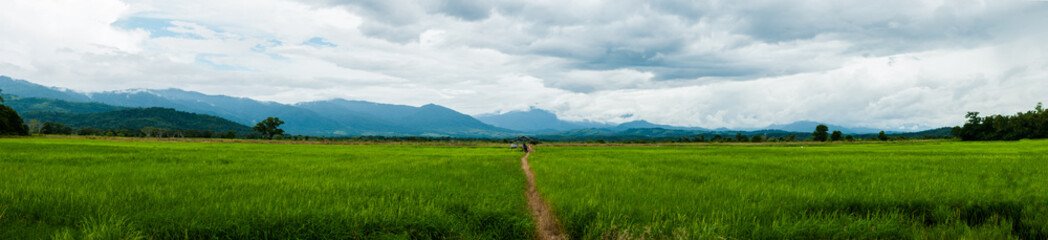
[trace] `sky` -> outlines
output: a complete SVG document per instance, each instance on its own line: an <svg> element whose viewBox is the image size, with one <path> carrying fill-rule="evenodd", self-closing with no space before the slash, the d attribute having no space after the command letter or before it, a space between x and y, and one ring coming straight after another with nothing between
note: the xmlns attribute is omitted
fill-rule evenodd
<svg viewBox="0 0 1048 240"><path fill-rule="evenodd" d="M300 0L4 0L0 5L0 74L41 84L89 92L141 88L173 88L292 104L338 98L417 106L435 102L467 114L497 113L534 108L547 109L566 120L616 123L639 120L679 126L749 128L807 120L859 127L910 130L963 124L966 111L1005 115L1034 108L1037 102L1048 102L1048 1L911 0L859 1L836 0L668 1L428 0Z"/></svg>

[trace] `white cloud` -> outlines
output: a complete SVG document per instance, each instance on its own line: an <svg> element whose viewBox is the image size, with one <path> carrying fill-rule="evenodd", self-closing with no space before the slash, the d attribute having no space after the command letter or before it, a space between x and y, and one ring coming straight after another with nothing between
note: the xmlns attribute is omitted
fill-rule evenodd
<svg viewBox="0 0 1048 240"><path fill-rule="evenodd" d="M437 103L471 114L537 107L551 109L567 119L618 122L643 119L659 123L708 127L756 127L799 120L817 120L840 124L898 129L959 124L965 112L1009 113L1029 108L1046 97L1035 90L1045 88L1048 33L1036 24L1048 19L1048 3L1003 1L899 1L875 2L803 0L738 2L648 1L456 1L293 1L289 0L173 1L149 0L37 1L12 0L0 10L0 73L44 84L89 91L135 88L176 88L290 103L337 98L417 105Z"/></svg>

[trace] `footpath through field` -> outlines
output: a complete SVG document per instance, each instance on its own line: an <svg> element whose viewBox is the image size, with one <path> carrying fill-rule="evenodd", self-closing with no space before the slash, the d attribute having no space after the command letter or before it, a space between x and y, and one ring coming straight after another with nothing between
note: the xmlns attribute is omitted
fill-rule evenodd
<svg viewBox="0 0 1048 240"><path fill-rule="evenodd" d="M536 222L537 238L541 240L564 240L568 238L562 234L561 228L558 221L551 211L550 207L541 197L537 192L534 175L530 168L527 158L533 150L531 146L527 146L526 153L521 159L522 164L522 168L525 173L528 185L526 196L528 201L528 205Z"/></svg>

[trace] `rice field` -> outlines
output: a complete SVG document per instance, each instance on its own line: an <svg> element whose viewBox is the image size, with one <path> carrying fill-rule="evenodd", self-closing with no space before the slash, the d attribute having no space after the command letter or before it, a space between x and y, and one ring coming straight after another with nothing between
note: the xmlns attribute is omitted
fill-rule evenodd
<svg viewBox="0 0 1048 240"><path fill-rule="evenodd" d="M870 144L786 145L724 145L617 147L546 147L530 157L539 190L550 203L572 239L958 239L1048 239L1048 141L1022 141L1018 142L929 142Z"/></svg>
<svg viewBox="0 0 1048 240"><path fill-rule="evenodd" d="M533 239L537 237L525 196L526 184L520 161L522 154L501 146L468 145L452 146L416 145L315 145L248 142L177 142L107 139L0 138L0 239ZM1008 142L966 142L944 141L798 145L740 144L581 146L539 146L529 158L539 193L549 204L569 239L1048 239L1048 140Z"/></svg>
<svg viewBox="0 0 1048 240"><path fill-rule="evenodd" d="M125 141L74 139L20 138L0 140L0 239L526 239L532 237L533 227L523 194L524 178L519 166L520 153L494 147L406 146L364 145L359 146Z"/></svg>

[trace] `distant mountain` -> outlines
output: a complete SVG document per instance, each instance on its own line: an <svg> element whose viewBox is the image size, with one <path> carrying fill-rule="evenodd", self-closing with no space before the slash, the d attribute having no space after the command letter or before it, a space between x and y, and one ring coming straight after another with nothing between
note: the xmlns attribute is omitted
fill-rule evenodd
<svg viewBox="0 0 1048 240"><path fill-rule="evenodd" d="M325 135L332 135L336 132L343 132L349 134L359 134L360 130L350 128L333 120L311 111L273 102L264 102L245 98L241 98L218 95L210 95L177 89L152 90L148 89L113 91L86 94L90 100L113 105L133 107L160 107L171 108L189 112L213 115L229 119L242 124L250 126L268 117L277 117L287 123L282 127L292 134Z"/></svg>
<svg viewBox="0 0 1048 240"><path fill-rule="evenodd" d="M28 112L46 112L69 113L93 113L115 111L129 109L126 107L120 107L99 103L70 102L70 101L48 98L41 98L35 97L25 98L13 95L4 94L3 98L7 101L4 103L21 113Z"/></svg>
<svg viewBox="0 0 1048 240"><path fill-rule="evenodd" d="M41 86L27 81L0 76L0 87L5 93L21 96L20 100L11 101L10 105L29 111L41 111L76 114L96 113L137 108L160 107L194 113L212 115L250 126L268 117L278 117L286 123L283 127L290 134L325 136L377 135L386 136L441 136L464 137L510 137L526 133L547 135L560 134L567 136L677 136L714 134L742 132L781 134L775 130L787 132L811 133L819 122L803 121L786 124L774 124L760 129L720 129L712 130L695 127L684 127L656 124L641 120L616 125L590 122L576 122L560 120L554 113L540 109L534 109L497 114L483 114L472 117L445 107L431 104L419 107L337 99L302 103L292 105L219 95L211 95L177 89L142 89L88 93L81 93L65 89ZM838 130L846 134L861 134L878 133L878 129L847 127L827 124L831 131ZM67 103L51 101L45 99L63 100Z"/></svg>
<svg viewBox="0 0 1048 240"><path fill-rule="evenodd" d="M787 124L773 124L761 129L777 130L781 130L789 132L814 132L815 127L823 123L811 121L799 121ZM869 128L853 127L845 127L836 125L826 124L830 131L840 131L846 134L856 134L877 133L882 130Z"/></svg>
<svg viewBox="0 0 1048 240"><path fill-rule="evenodd" d="M372 135L395 136L413 135L426 136L484 137L505 137L519 135L519 132L487 125L469 116L441 106L431 105L419 107L373 103L360 101L334 100L289 105L221 95L211 95L177 89L139 89L90 93L79 93L68 90L41 86L22 80L15 80L8 77L0 77L0 87L5 93L26 97L52 98L76 102L94 102L123 107L163 107L183 111L217 116L250 126L268 117L277 117L286 122L283 128L290 134L326 136Z"/></svg>
<svg viewBox="0 0 1048 240"><path fill-rule="evenodd" d="M12 79L12 78L5 76L0 76L0 89L2 89L4 94L12 94L25 97L33 97L50 98L69 101L80 102L85 102L90 100L82 93L78 93L71 90L51 87L47 87L23 80Z"/></svg>
<svg viewBox="0 0 1048 240"><path fill-rule="evenodd" d="M34 119L44 122L59 122L74 128L90 127L100 129L141 129L147 127L154 127L168 129L199 130L210 130L218 132L234 131L243 133L252 131L249 127L218 117L207 115L183 112L167 108L133 108L114 111L89 113L54 112L29 111L20 113L25 120Z"/></svg>
<svg viewBox="0 0 1048 240"><path fill-rule="evenodd" d="M519 135L518 132L485 124L478 120L466 115L439 105L430 104L418 107L336 99L337 100L320 101L300 103L294 106L329 115L341 120L347 125L362 129L367 129L377 132L395 133L425 136L439 136L443 135L476 137L483 136L500 136L505 137Z"/></svg>
<svg viewBox="0 0 1048 240"><path fill-rule="evenodd" d="M527 111L513 111L500 114L483 114L475 116L475 118L485 123L498 127L532 133L545 133L577 129L594 128L607 128L612 126L597 123L577 122L572 122L560 120L554 113L540 109L533 108Z"/></svg>
<svg viewBox="0 0 1048 240"><path fill-rule="evenodd" d="M623 131L630 129L660 128L664 129L683 130L708 131L708 129L693 127L684 127L655 124L642 120L623 123L618 125L589 122L573 122L561 120L553 113L545 110L533 108L526 111L515 111L499 114L485 114L477 115L476 118L483 122L494 126L526 132L541 134L580 129L602 129L611 132Z"/></svg>
<svg viewBox="0 0 1048 240"><path fill-rule="evenodd" d="M642 120L627 122L618 125L611 129L617 131L622 131L630 129L635 129L656 128L676 130L702 131L709 131L708 129L693 127L682 127L666 125L655 124Z"/></svg>

